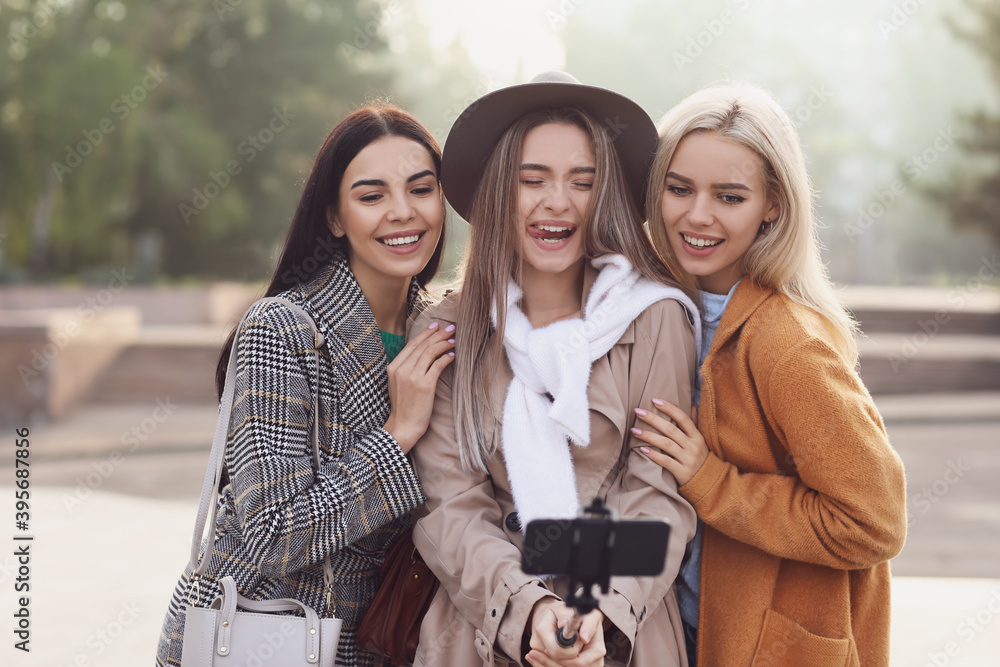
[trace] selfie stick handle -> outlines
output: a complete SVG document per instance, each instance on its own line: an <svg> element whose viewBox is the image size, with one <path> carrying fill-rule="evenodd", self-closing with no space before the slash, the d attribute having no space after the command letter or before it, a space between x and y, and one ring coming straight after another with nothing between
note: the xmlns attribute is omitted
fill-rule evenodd
<svg viewBox="0 0 1000 667"><path fill-rule="evenodd" d="M564 648L572 647L576 643L578 635L578 629L582 618L578 613L563 627L558 628L557 633L557 640L560 646ZM563 631L572 632L569 636Z"/></svg>
<svg viewBox="0 0 1000 667"><path fill-rule="evenodd" d="M596 577L587 577L582 583L578 578L577 551L580 545L580 532L578 528L574 530L569 559L569 568L570 575L569 588L570 592L566 600L567 606L573 607L575 612L573 617L564 628L558 628L557 639L559 645L565 648L571 647L576 643L583 616L599 608L599 602L593 594L592 587L596 584L604 593L608 592L611 573L611 555L614 549L615 535L612 523L612 514L599 497L595 497L590 506L584 508L583 513L602 517L609 527L600 561L599 572ZM582 591L576 593L578 584L582 584Z"/></svg>

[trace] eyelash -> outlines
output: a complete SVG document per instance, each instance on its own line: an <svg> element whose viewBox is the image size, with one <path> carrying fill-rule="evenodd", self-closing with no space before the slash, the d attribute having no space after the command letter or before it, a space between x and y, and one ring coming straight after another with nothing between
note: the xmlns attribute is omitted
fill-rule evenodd
<svg viewBox="0 0 1000 667"><path fill-rule="evenodd" d="M430 186L419 186L410 191L411 193L417 196L425 196L433 193L434 188ZM380 200L383 196L381 193L373 193L359 197L359 201L366 203L375 203Z"/></svg>
<svg viewBox="0 0 1000 667"><path fill-rule="evenodd" d="M741 203L747 198L733 194L725 193L719 196L723 202L730 205L735 205ZM690 194L690 189L673 185L666 188L676 196L685 196Z"/></svg>
<svg viewBox="0 0 1000 667"><path fill-rule="evenodd" d="M541 180L534 180L522 179L521 184L528 186L536 186L541 184L544 182ZM573 182L571 184L577 187L588 189L592 189L594 183L588 182Z"/></svg>

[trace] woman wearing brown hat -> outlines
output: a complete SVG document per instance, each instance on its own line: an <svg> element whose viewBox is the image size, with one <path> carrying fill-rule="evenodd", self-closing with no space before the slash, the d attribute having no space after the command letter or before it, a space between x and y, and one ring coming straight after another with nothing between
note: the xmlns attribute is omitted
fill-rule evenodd
<svg viewBox="0 0 1000 667"><path fill-rule="evenodd" d="M457 120L446 141L441 182L451 204L471 225L461 290L421 315L412 331L421 331L431 322L456 326L456 361L441 375L429 428L413 450L415 465L427 496L427 514L416 524L413 542L442 583L423 622L415 665L530 664L540 666L617 664L686 665L680 617L671 587L697 519L690 505L678 495L674 476L639 453L640 442L629 433L637 412L652 408L654 399L690 405L696 355L697 310L651 247L642 227L643 193L657 138L651 119L632 101L608 90L583 85L567 75L551 72L525 84L494 91L473 103ZM562 602L567 580L526 575L520 567L525 542L522 527L537 518L571 518L596 495L621 516L668 519L673 529L664 572L655 578L615 577L599 608L583 619L575 645L562 649L555 638L574 613Z"/></svg>

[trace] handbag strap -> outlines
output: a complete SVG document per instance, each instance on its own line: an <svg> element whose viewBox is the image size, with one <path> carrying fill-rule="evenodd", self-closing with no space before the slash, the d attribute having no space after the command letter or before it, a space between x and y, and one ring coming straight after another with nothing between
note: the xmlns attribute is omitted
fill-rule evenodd
<svg viewBox="0 0 1000 667"><path fill-rule="evenodd" d="M312 608L297 600L290 598L256 601L239 595L234 579L229 575L220 579L221 595L212 602L211 608L220 609L221 622L218 628L216 651L223 656L229 652L231 644L231 635L235 622L236 608L265 613L291 611L304 613L306 630L305 637L305 660L310 663L318 663L319 647L321 639L319 617Z"/></svg>
<svg viewBox="0 0 1000 667"><path fill-rule="evenodd" d="M319 402L320 348L325 342L324 336L318 329L312 317L299 306L282 297L267 297L261 299L245 313L235 332L228 364L225 384L220 404L220 410L201 494L198 514L193 538L189 565L195 578L205 574L215 548L213 536L208 539L204 555L199 562L199 553L209 514L217 504L225 449L235 395L237 367L237 355L240 333L249 314L257 304L268 302L278 302L290 309L309 326L313 334L314 346L313 352L316 375L316 387L312 393L313 405L313 425L311 437L312 452L315 466L320 467L319 430ZM328 607L332 606L332 590L333 574L328 555L324 560L324 579L326 587Z"/></svg>

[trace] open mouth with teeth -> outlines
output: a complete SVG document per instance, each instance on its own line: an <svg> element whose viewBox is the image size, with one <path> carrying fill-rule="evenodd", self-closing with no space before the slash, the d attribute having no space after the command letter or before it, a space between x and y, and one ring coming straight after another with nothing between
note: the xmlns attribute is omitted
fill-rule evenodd
<svg viewBox="0 0 1000 667"><path fill-rule="evenodd" d="M399 248L411 246L420 241L425 232L414 233L401 236L386 236L377 239L380 244L395 248Z"/></svg>
<svg viewBox="0 0 1000 667"><path fill-rule="evenodd" d="M682 234L682 237L687 244L696 248L707 248L716 246L722 243L724 239L713 239L697 238L686 234Z"/></svg>
<svg viewBox="0 0 1000 667"><path fill-rule="evenodd" d="M543 243L555 245L571 237L577 230L576 225L560 225L536 223L528 226L528 233L532 238L543 242Z"/></svg>

